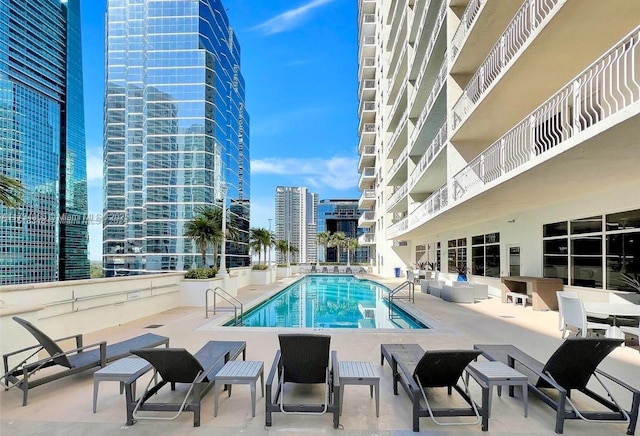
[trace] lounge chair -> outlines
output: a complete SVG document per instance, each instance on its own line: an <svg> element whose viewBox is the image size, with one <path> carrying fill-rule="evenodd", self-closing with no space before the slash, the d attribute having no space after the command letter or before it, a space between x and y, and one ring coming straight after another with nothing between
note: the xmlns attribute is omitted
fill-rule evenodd
<svg viewBox="0 0 640 436"><path fill-rule="evenodd" d="M201 404L202 399L214 385L215 374L222 368L227 361L236 359L241 352L245 353L247 344L243 341L210 341L194 355L182 348L147 349L131 350L132 353L148 361L154 367L154 375L138 400L134 398L135 379L131 379L125 382L125 392L127 408L127 425L132 425L138 420L146 419L165 420L172 420L176 418L184 411L194 412L194 427L200 426ZM182 383L189 385L186 393L181 401L167 402L158 401L153 403L148 401L155 394L168 383L171 385L171 390L175 390L175 384ZM176 411L175 415L167 417L152 416L147 414L140 414L144 411ZM160 382L155 382L158 374L161 378Z"/></svg>
<svg viewBox="0 0 640 436"><path fill-rule="evenodd" d="M512 345L474 345L490 360L501 360L529 377L529 391L553 408L556 412L555 432L559 434L563 433L564 419L581 419L589 422L628 423L627 434L634 435L640 403L640 391L596 368L600 362L614 349L622 344L623 340L610 338L588 338L572 337L565 340L562 344L544 364ZM632 397L630 409L625 409L613 396L610 390L603 382L603 378L630 392ZM579 409L572 399L572 391L580 391L608 410L599 407L595 410L586 411ZM593 377L600 384L607 396L594 391L586 386Z"/></svg>
<svg viewBox="0 0 640 436"><path fill-rule="evenodd" d="M322 269L322 271L320 272L324 273L328 273L328 269L327 266L323 266Z"/></svg>
<svg viewBox="0 0 640 436"><path fill-rule="evenodd" d="M348 274L353 274L352 268L349 266L347 266L345 270L345 273Z"/></svg>
<svg viewBox="0 0 640 436"><path fill-rule="evenodd" d="M313 273L317 273L317 267L316 265L312 265L311 267L311 271L309 272Z"/></svg>
<svg viewBox="0 0 640 436"><path fill-rule="evenodd" d="M339 268L336 264L333 269L333 273L335 274L339 274L340 273Z"/></svg>
<svg viewBox="0 0 640 436"><path fill-rule="evenodd" d="M270 427L272 423L272 412L279 412L290 414L305 414L320 415L328 412L333 414L333 422L334 428L339 428L340 402L340 392L337 353L331 350L331 360L329 351L330 343L330 336L322 335L298 334L279 334L280 348L277 352L266 383L266 426ZM302 404L286 403L285 398L285 383L308 384L325 384L324 402L315 404ZM272 394L276 371L278 379L274 394Z"/></svg>
<svg viewBox="0 0 640 436"><path fill-rule="evenodd" d="M467 365L482 353L476 350L434 350L424 351L420 357L420 347L416 344L411 344L407 352L392 352L392 368L397 366L397 371L394 375L394 395L398 394L397 383L399 382L413 403L413 432L419 432L419 417L431 417L434 422L439 425L466 425L477 424L481 422L480 413L474 401L471 399L467 385L462 375ZM470 407L447 407L433 408L429 402L425 388L440 388L446 386L449 396L454 388ZM451 417L476 416L475 420L467 422L443 422L435 419L438 417ZM458 380L463 382L464 388L459 385ZM421 405L421 400L425 401L425 406Z"/></svg>
<svg viewBox="0 0 640 436"><path fill-rule="evenodd" d="M4 369L4 374L0 379L6 390L15 387L23 391L23 406L27 406L28 391L33 388L52 381L93 368L105 366L111 362L129 355L132 348L156 347L162 345L168 346L169 338L149 333L120 342L109 345L104 341L88 345L83 345L83 335L79 334L54 340L31 323L19 317L13 317L14 320L32 334L39 344L3 355ZM40 370L51 366L58 366L66 369L34 379L30 378ZM74 339L76 343L75 348L64 352L57 342ZM49 356L36 361L31 360L44 350ZM21 359L19 363L10 365L9 359L17 355Z"/></svg>

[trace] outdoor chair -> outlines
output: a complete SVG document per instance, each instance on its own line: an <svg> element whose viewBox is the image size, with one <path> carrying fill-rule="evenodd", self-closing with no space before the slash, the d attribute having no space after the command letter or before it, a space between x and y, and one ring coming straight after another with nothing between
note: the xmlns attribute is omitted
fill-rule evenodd
<svg viewBox="0 0 640 436"><path fill-rule="evenodd" d="M324 273L328 273L328 269L327 266L323 266L322 269L322 271L320 272Z"/></svg>
<svg viewBox="0 0 640 436"><path fill-rule="evenodd" d="M339 274L340 273L339 268L336 264L333 269L333 273L335 274Z"/></svg>
<svg viewBox="0 0 640 436"><path fill-rule="evenodd" d="M419 417L430 417L438 425L473 425L481 422L481 417L475 402L471 399L469 390L465 380L462 376L467 365L482 353L476 350L430 350L424 352L421 357L416 353L392 353L392 358L397 366L397 372L394 376L394 394L398 394L397 383L400 383L412 402L413 420L413 432L419 432ZM454 388L470 407L431 407L425 388L441 388L446 386L449 396ZM476 420L461 422L444 422L435 417L458 417L460 416L475 416ZM463 384L463 388L458 384L459 379ZM424 399L425 407L420 403Z"/></svg>
<svg viewBox="0 0 640 436"><path fill-rule="evenodd" d="M589 321L586 314L582 300L578 297L565 292L557 292L558 305L559 309L559 315L561 322L562 338L565 338L566 333L571 330L567 327L573 327L577 329L576 336L587 337L588 330L601 330L608 331L611 326L605 323L600 323Z"/></svg>
<svg viewBox="0 0 640 436"><path fill-rule="evenodd" d="M317 273L317 267L316 265L312 265L311 267L311 271L309 272L313 273Z"/></svg>
<svg viewBox="0 0 640 436"><path fill-rule="evenodd" d="M272 423L272 413L319 415L329 412L333 414L333 428L339 428L340 402L340 391L337 352L329 350L331 337L326 335L296 334L279 334L280 348L277 352L266 383L266 426L270 427ZM285 401L285 385L287 384L324 384L324 396L323 403L303 404ZM274 384L276 373L278 380L274 390ZM288 399L292 393L287 390Z"/></svg>
<svg viewBox="0 0 640 436"><path fill-rule="evenodd" d="M156 347L162 345L168 346L169 338L149 333L109 345L104 341L88 345L83 345L83 335L79 334L54 340L31 323L19 317L12 318L33 335L39 344L3 355L4 374L0 379L6 390L15 387L23 391L23 406L27 405L28 393L30 389L58 379L90 369L105 366L111 362L129 355L132 348L139 348ZM65 369L36 378L31 378L35 373L42 369L55 366ZM57 343L75 338L75 348L65 351ZM36 361L37 355L43 350L50 355ZM15 356L21 360L17 365L9 362Z"/></svg>
<svg viewBox="0 0 640 436"><path fill-rule="evenodd" d="M626 435L634 435L640 403L640 391L597 368L600 363L609 353L622 344L623 339L603 338L590 338L572 337L565 340L545 364L539 361L512 345L474 345L490 360L501 360L529 377L529 391L556 411L556 419L555 432L559 434L563 433L564 419L581 419L588 422L615 423L628 423ZM628 391L631 395L630 409L624 408L605 384L606 381L616 383L619 392ZM595 401L574 403L573 391L578 391ZM598 385L597 392L586 386L593 378ZM584 410L588 407L598 410Z"/></svg>
<svg viewBox="0 0 640 436"><path fill-rule="evenodd" d="M125 382L125 392L127 408L127 425L132 425L138 420L172 420L176 418L184 411L194 412L194 427L200 426L201 406L202 399L214 385L214 379L217 372L230 360L235 360L241 352L245 353L246 345L245 341L209 341L194 355L182 348L146 349L131 350L132 353L148 361L153 366L154 374L139 399L134 398L135 377ZM170 384L171 390L175 390L178 383L189 385L182 399L165 402L159 397L155 403L149 401L165 384ZM177 412L174 416L164 417L139 413L145 411L163 411ZM159 374L161 381L156 381Z"/></svg>
<svg viewBox="0 0 640 436"><path fill-rule="evenodd" d="M348 265L345 269L345 273L348 274L353 274L352 268L349 266Z"/></svg>

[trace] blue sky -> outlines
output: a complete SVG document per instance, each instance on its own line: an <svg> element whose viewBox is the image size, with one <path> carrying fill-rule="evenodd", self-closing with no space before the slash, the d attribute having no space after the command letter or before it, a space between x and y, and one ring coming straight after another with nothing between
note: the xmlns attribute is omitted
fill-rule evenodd
<svg viewBox="0 0 640 436"><path fill-rule="evenodd" d="M269 218L274 218L274 198L276 185L305 186L323 198L358 198L357 181L358 108L357 89L357 0L223 0L241 47L241 68L246 84L246 101L251 120L251 226L269 228ZM102 152L104 84L104 15L107 0L82 0L83 55L88 178L89 182L89 213L95 215L102 213ZM101 259L102 226L93 223L90 227L90 259Z"/></svg>

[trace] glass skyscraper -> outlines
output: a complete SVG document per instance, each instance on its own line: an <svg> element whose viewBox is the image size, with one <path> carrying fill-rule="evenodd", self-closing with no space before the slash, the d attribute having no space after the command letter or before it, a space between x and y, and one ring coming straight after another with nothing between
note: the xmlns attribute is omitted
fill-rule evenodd
<svg viewBox="0 0 640 436"><path fill-rule="evenodd" d="M367 232L367 229L358 227L358 223L359 217L364 211L358 208L358 200L352 199L331 199L320 201L317 206L317 233L326 232L332 234L338 232L343 232L348 239L355 239ZM347 262L347 253L344 249L340 251L341 258L338 260L338 250L334 247L325 247L324 252L320 251L321 261L328 262ZM354 251L351 262L364 263L369 262L369 246L358 246ZM322 258L323 254L327 257Z"/></svg>
<svg viewBox="0 0 640 436"><path fill-rule="evenodd" d="M240 47L221 2L217 0L108 0L106 19L106 76L104 158L105 171L104 190L103 258L106 276L139 274L187 269L201 264L201 258L195 244L183 236L185 225L201 206L225 207L229 219L239 230L237 241L227 243L227 266L249 266L249 117L245 107L245 85L240 69Z"/></svg>
<svg viewBox="0 0 640 436"><path fill-rule="evenodd" d="M21 181L24 187L23 204L15 209L0 207L0 285L89 278L86 162L80 16L80 0L0 0L0 170L3 175Z"/></svg>

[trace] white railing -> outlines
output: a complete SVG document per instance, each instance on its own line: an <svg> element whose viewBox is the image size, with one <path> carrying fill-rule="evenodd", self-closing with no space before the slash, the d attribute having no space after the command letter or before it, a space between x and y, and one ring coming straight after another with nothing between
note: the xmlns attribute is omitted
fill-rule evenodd
<svg viewBox="0 0 640 436"><path fill-rule="evenodd" d="M388 228L386 233L388 239L392 239L396 236L408 230L408 226L409 222L408 217L406 217L401 220L395 223Z"/></svg>
<svg viewBox="0 0 640 436"><path fill-rule="evenodd" d="M375 200L376 197L374 189L364 189L366 190L362 191L361 199L364 200Z"/></svg>
<svg viewBox="0 0 640 436"><path fill-rule="evenodd" d="M439 11L437 19L430 37L429 44L425 52L425 55L420 67L420 71L416 80L414 88L414 93L410 102L409 107L413 106L426 71L427 69L427 65L431 59L432 52L435 47L436 42L438 38L437 37L445 20L447 8L446 9L447 2L443 2ZM442 58L443 65L447 65L446 56Z"/></svg>
<svg viewBox="0 0 640 436"><path fill-rule="evenodd" d="M367 145L369 146L365 146L363 150L362 155L366 155L375 156L375 146Z"/></svg>
<svg viewBox="0 0 640 436"><path fill-rule="evenodd" d="M363 177L375 177L375 167L365 167L361 175Z"/></svg>
<svg viewBox="0 0 640 436"><path fill-rule="evenodd" d="M388 156L390 151L394 148L396 143L398 140L400 135L405 128L408 120L408 111L405 111L402 117L399 122L395 132L391 139L388 143L385 150L385 155Z"/></svg>
<svg viewBox="0 0 640 436"><path fill-rule="evenodd" d="M358 243L361 245L371 244L375 244L376 242L376 234L374 233L363 233L358 239Z"/></svg>
<svg viewBox="0 0 640 436"><path fill-rule="evenodd" d="M375 123L365 123L363 127L362 133L376 133L376 127Z"/></svg>
<svg viewBox="0 0 640 436"><path fill-rule="evenodd" d="M419 44L421 38L427 23L427 15L429 8L431 0L427 0L424 5L421 16L419 20L420 25L416 34L415 40L416 48ZM418 54L418 50L414 50L413 57L410 61L409 66L413 65L415 58Z"/></svg>
<svg viewBox="0 0 640 436"><path fill-rule="evenodd" d="M502 72L510 61L515 57L531 36L561 0L526 0L517 12L507 28L471 79L460 98L453 107L453 129L457 128L471 109L479 100L483 94Z"/></svg>
<svg viewBox="0 0 640 436"><path fill-rule="evenodd" d="M408 155L408 148L405 147L398 158L395 161L388 173L388 178L392 178L398 171L401 166L405 163Z"/></svg>
<svg viewBox="0 0 640 436"><path fill-rule="evenodd" d="M405 197L408 191L408 186L406 181L402 185L391 194L388 200L388 209L390 209L394 207L401 200Z"/></svg>
<svg viewBox="0 0 640 436"><path fill-rule="evenodd" d="M363 23L375 23L375 14L365 14L363 19Z"/></svg>
<svg viewBox="0 0 640 436"><path fill-rule="evenodd" d="M395 97L395 101L393 106L390 112L389 113L389 117L393 118L395 114L398 107L402 101L401 97L404 92L405 88L407 88L408 78L408 72L402 80L402 85L401 83L400 88Z"/></svg>
<svg viewBox="0 0 640 436"><path fill-rule="evenodd" d="M361 222L368 221L375 221L375 212L373 211L364 211L359 218L359 221L363 221Z"/></svg>
<svg viewBox="0 0 640 436"><path fill-rule="evenodd" d="M452 44L451 61L453 62L459 52L462 45L468 34L469 29L472 27L477 16L487 0L471 0L464 12L461 21L453 36L451 46Z"/></svg>
<svg viewBox="0 0 640 436"><path fill-rule="evenodd" d="M432 141L416 166L410 175L409 180L409 189L412 189L425 172L429 166L447 142L447 123L445 121Z"/></svg>
<svg viewBox="0 0 640 436"><path fill-rule="evenodd" d="M416 126L412 134L411 143L415 143L416 140L432 108L441 89L445 83L448 72L448 63L444 62L438 74L419 118L416 123Z"/></svg>
<svg viewBox="0 0 640 436"><path fill-rule="evenodd" d="M594 126L613 115L623 111L631 105L640 102L640 26L563 88L472 161L452 179L452 199L456 201L469 196L483 189L485 185L519 168L549 151L573 137L578 133Z"/></svg>
<svg viewBox="0 0 640 436"><path fill-rule="evenodd" d="M448 186L445 184L432 193L431 195L414 210L409 217L408 226L413 227L425 222L427 218L433 216L447 206L449 202L448 190Z"/></svg>

